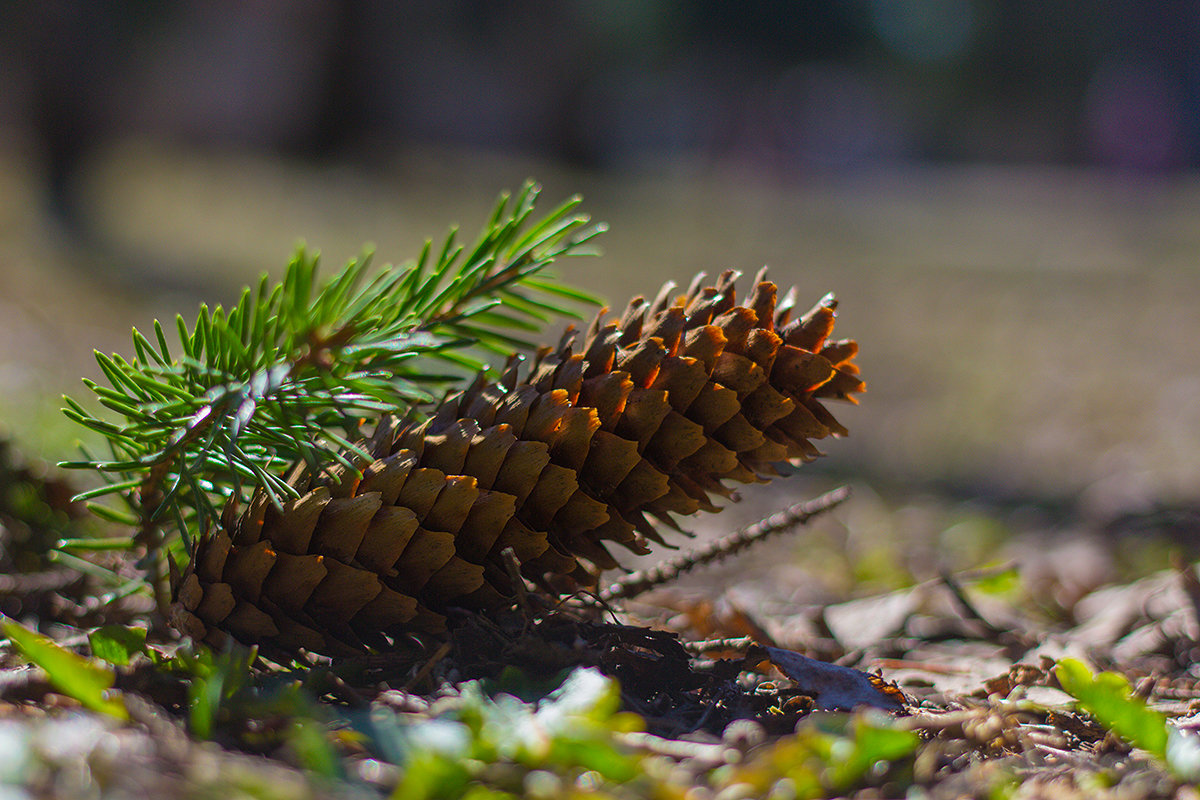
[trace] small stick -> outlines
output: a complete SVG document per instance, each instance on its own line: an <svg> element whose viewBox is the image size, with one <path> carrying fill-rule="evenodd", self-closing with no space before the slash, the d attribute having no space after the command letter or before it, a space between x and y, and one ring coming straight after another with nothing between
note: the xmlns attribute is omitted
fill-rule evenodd
<svg viewBox="0 0 1200 800"><path fill-rule="evenodd" d="M738 552L776 533L786 531L805 523L813 517L833 508L847 499L850 493L849 487L844 486L821 495L814 499L793 505L734 533L717 540L706 546L668 560L648 570L639 570L615 581L599 594L602 602L633 597L676 579L693 568L713 562Z"/></svg>
<svg viewBox="0 0 1200 800"><path fill-rule="evenodd" d="M351 707L362 708L369 706L370 704L363 696L363 695L341 677L337 675L330 675L330 685L328 690L330 694L347 702Z"/></svg>
<svg viewBox="0 0 1200 800"><path fill-rule="evenodd" d="M1002 628L995 625L975 607L957 579L947 570L943 570L940 577L942 583L949 591L963 616L975 622L992 636L999 636L1004 632Z"/></svg>
<svg viewBox="0 0 1200 800"><path fill-rule="evenodd" d="M756 643L752 636L711 639L694 642L687 642L683 643L684 648L690 653L701 655L711 652L729 650L745 650Z"/></svg>
<svg viewBox="0 0 1200 800"><path fill-rule="evenodd" d="M940 575L940 580L947 588L963 616L975 622L982 627L986 634L995 640L1009 632L999 627L983 616L967 596L964 589L955 577L948 570L943 570Z"/></svg>
<svg viewBox="0 0 1200 800"><path fill-rule="evenodd" d="M1028 635L1020 631L1001 628L985 617L968 597L962 585L956 577L947 571L942 571L938 581L948 589L955 605L964 618L975 623L981 628L985 640L999 644L1011 651L1015 649L1023 652L1033 644L1033 639Z"/></svg>
<svg viewBox="0 0 1200 800"><path fill-rule="evenodd" d="M529 619L531 615L530 611L528 594L524 579L520 573L520 563L516 556L514 548L510 546L503 549L500 554L507 574L513 585L517 604L525 618Z"/></svg>
<svg viewBox="0 0 1200 800"><path fill-rule="evenodd" d="M407 683L403 689L404 692L412 692L416 686L428 676L439 662L448 655L452 647L452 643L447 641L443 643L431 657L425 663L411 680Z"/></svg>

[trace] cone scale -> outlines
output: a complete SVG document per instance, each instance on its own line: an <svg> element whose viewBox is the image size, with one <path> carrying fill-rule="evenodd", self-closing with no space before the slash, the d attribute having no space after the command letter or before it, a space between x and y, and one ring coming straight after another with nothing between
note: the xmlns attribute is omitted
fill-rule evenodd
<svg viewBox="0 0 1200 800"><path fill-rule="evenodd" d="M308 650L336 656L388 645L388 636L445 631L447 609L493 610L510 604L515 591L503 551L510 548L524 578L555 594L595 586L601 571L617 567L613 544L640 555L662 541L661 527L677 528L674 517L719 509L712 499L733 493L726 482L761 483L779 474L775 465L811 461L820 454L812 440L848 433L821 404L826 399L849 400L864 388L853 360L858 346L851 340L831 341L837 301L828 295L804 315L791 320L791 296L778 303L778 288L761 272L741 305L733 286L738 275L730 270L709 286L700 275L682 295L669 283L652 302L636 297L619 320L596 319L582 341L570 330L557 347L540 350L522 380L514 360L496 383L482 379L444 401L424 424L403 426L382 423L368 446L375 458L357 475L348 470L292 477L299 496L276 508L260 493L245 510L228 509L221 527L199 539L192 561L173 584L172 622L183 634L219 646L227 636L280 651Z"/></svg>

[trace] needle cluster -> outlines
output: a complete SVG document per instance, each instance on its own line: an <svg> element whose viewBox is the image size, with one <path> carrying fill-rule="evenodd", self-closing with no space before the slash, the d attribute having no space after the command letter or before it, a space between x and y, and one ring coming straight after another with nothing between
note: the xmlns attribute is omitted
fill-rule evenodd
<svg viewBox="0 0 1200 800"><path fill-rule="evenodd" d="M605 228L577 211L579 199L574 197L540 218L534 214L539 188L528 182L514 198L503 194L473 247L462 246L454 228L437 250L429 240L415 261L374 269L368 253L319 282L317 254L300 249L279 282L263 276L255 290L247 286L232 308L202 306L192 325L177 316L174 345L157 319L149 335L133 329L133 358L95 353L108 385L85 379L103 413L67 397L65 415L102 436L107 452L63 465L100 472L107 482L82 497L120 496L130 510L94 506L104 517L149 528L174 527L190 551L189 532L209 528L230 498L245 500L259 489L277 505L297 493L281 476L293 464L304 461L315 472L338 463L351 468L362 426L386 415L412 415L455 382L485 367L485 355L532 348L522 336L538 331L556 315L579 317L576 307L596 300L554 279L545 268L561 257L595 253L587 244Z"/></svg>

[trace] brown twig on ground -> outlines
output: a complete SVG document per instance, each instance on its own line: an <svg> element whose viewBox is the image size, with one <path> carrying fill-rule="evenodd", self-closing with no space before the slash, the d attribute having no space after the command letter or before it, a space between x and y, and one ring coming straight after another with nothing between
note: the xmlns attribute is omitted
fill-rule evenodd
<svg viewBox="0 0 1200 800"><path fill-rule="evenodd" d="M514 548L510 546L505 548L501 552L501 557L503 561L505 570L514 589L516 603L525 621L526 629L533 616L527 590L524 579L520 573L520 564L516 556Z"/></svg>
<svg viewBox="0 0 1200 800"><path fill-rule="evenodd" d="M804 524L812 518L835 507L846 500L850 493L849 487L843 486L805 502L793 505L734 533L717 540L706 546L668 560L650 569L637 571L615 581L600 593L600 601L605 602L631 598L676 579L690 570L734 554L770 536Z"/></svg>
<svg viewBox="0 0 1200 800"><path fill-rule="evenodd" d="M981 628L986 639L1010 649L1021 651L1027 650L1032 644L1030 637L1020 632L1000 627L985 617L970 599L958 579L948 571L942 571L938 580L949 590L955 604L964 618L973 622Z"/></svg>
<svg viewBox="0 0 1200 800"><path fill-rule="evenodd" d="M940 581L950 592L958 608L964 617L978 624L991 638L998 638L1007 632L990 621L976 608L974 604L967 596L964 589L958 581L949 571L943 570L940 575Z"/></svg>
<svg viewBox="0 0 1200 800"><path fill-rule="evenodd" d="M449 642L444 642L430 658L425 663L405 686L403 690L406 692L412 692L432 671L437 664L450 653L453 645Z"/></svg>
<svg viewBox="0 0 1200 800"><path fill-rule="evenodd" d="M753 637L749 636L711 639L695 642L684 642L683 646L690 653L697 655L704 655L708 653L730 650L743 651L756 643Z"/></svg>

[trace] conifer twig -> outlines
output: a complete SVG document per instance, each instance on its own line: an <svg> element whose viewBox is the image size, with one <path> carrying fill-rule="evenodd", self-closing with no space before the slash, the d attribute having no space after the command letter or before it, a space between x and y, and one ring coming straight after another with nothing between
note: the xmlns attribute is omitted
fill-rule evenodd
<svg viewBox="0 0 1200 800"><path fill-rule="evenodd" d="M167 327L156 321L149 336L133 329L133 356L95 354L108 385L85 381L99 403L118 418L102 417L66 397L66 416L103 437L111 453L61 465L98 472L107 484L77 496L81 500L115 495L130 507L129 513L112 510L140 528L136 541L154 555L178 533L188 547L188 530L215 522L228 499L245 502L256 489L277 505L296 491L278 475L300 460L315 472L336 464L352 470L363 423L387 414L401 416L435 397L436 393L487 366L481 355L534 349L526 337L557 315L582 318L573 306L598 302L582 291L552 281L545 269L561 257L594 253L586 244L605 229L577 211L580 198L572 198L541 218L534 215L539 188L530 181L514 196L502 195L474 246L462 246L453 228L439 249L428 242L417 259L396 267L370 268L370 255L355 260L323 282L317 279L317 255L298 251L280 282L263 276L256 290L248 286L231 308L201 306L194 325L177 316L178 344L168 342Z"/></svg>
<svg viewBox="0 0 1200 800"><path fill-rule="evenodd" d="M721 538L705 546L668 560L649 569L636 571L615 581L600 593L600 601L605 602L632 598L676 579L681 575L699 566L708 564L734 554L770 536L804 524L812 518L837 506L850 496L849 486L843 486L804 502L795 504L734 533Z"/></svg>

